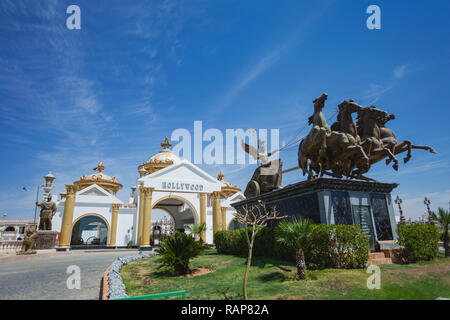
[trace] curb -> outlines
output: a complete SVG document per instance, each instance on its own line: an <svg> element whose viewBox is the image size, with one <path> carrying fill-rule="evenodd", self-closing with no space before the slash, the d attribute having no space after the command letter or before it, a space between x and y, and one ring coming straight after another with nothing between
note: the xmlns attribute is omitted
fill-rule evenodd
<svg viewBox="0 0 450 320"><path fill-rule="evenodd" d="M99 300L108 300L109 291L108 274L109 268L107 268L104 273L103 275L102 284L101 299Z"/></svg>

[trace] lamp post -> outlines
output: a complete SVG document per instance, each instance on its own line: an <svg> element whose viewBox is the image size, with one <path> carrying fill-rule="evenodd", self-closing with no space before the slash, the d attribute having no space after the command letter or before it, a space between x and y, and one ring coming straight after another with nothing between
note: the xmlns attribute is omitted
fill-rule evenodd
<svg viewBox="0 0 450 320"><path fill-rule="evenodd" d="M404 218L403 212L401 206L402 200L398 195L394 201L398 206L400 214L400 224L402 224L402 225L406 223L405 216Z"/></svg>
<svg viewBox="0 0 450 320"><path fill-rule="evenodd" d="M53 188L52 183L55 179L55 177L50 171L48 174L44 176L45 182L46 182L44 187L43 185L44 192L45 190L44 196L44 200L46 200L50 194L51 189Z"/></svg>

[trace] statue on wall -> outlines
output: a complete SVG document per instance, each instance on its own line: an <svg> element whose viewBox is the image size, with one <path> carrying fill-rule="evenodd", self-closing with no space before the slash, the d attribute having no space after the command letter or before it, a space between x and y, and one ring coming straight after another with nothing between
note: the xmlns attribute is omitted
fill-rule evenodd
<svg viewBox="0 0 450 320"><path fill-rule="evenodd" d="M245 197L249 197L259 195L281 188L282 178L282 163L281 159L277 159L269 161L270 156L271 156L279 151L277 150L267 153L266 152L264 141L259 140L258 149L242 141L242 148L257 161L261 161L261 165L256 169L244 192Z"/></svg>
<svg viewBox="0 0 450 320"><path fill-rule="evenodd" d="M371 165L386 158L386 165L392 163L393 170L398 170L398 159L394 156L407 151L404 163L408 162L411 157L411 149L418 149L426 150L432 153L437 153L431 146L415 146L408 140L399 143L393 131L385 127L388 121L395 119L395 115L390 115L385 111L372 106L366 108L359 105L353 100L345 100L338 106L339 110L336 123L329 127L322 112L328 94L323 94L314 100L314 113L309 119L309 123L314 125L309 133L300 143L298 151L299 167L303 170L303 175L308 174L308 180L325 174L340 178L344 177L371 180L373 180L362 175L369 171ZM357 123L353 120L352 113L357 113Z"/></svg>
<svg viewBox="0 0 450 320"><path fill-rule="evenodd" d="M45 201L41 203L40 204L36 202L36 206L40 207L41 208L40 215L39 230L52 230L52 219L56 212L56 204L50 200L52 200L51 195L50 194Z"/></svg>
<svg viewBox="0 0 450 320"><path fill-rule="evenodd" d="M38 235L35 226L33 225L28 228L25 234L25 235L24 239L22 243L22 247L20 253L35 253L36 247L36 240Z"/></svg>

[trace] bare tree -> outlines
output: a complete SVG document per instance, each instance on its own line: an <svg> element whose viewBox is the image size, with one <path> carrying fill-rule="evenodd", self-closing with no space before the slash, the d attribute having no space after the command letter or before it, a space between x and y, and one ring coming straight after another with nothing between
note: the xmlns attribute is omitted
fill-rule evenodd
<svg viewBox="0 0 450 320"><path fill-rule="evenodd" d="M257 234L262 227L266 226L269 220L277 220L282 219L288 216L279 216L279 213L274 205L271 209L267 209L266 204L259 200L258 203L250 206L246 205L240 210L235 214L235 218L238 222L244 226L246 238L248 246L248 255L247 264L244 277L243 288L243 296L244 300L247 300L247 285L248 275L251 264L253 247L255 238ZM251 236L249 236L248 227L251 226Z"/></svg>

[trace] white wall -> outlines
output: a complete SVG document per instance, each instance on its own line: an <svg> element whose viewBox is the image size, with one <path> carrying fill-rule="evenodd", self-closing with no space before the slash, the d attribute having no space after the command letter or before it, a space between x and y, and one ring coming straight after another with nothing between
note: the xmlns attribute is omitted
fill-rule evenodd
<svg viewBox="0 0 450 320"><path fill-rule="evenodd" d="M121 208L119 210L117 226L116 241L116 246L127 246L129 241L133 240L133 244L137 243L134 240L136 238L137 230L137 216L136 212L137 212L135 208ZM132 226L134 230L130 230L130 234L128 231Z"/></svg>

